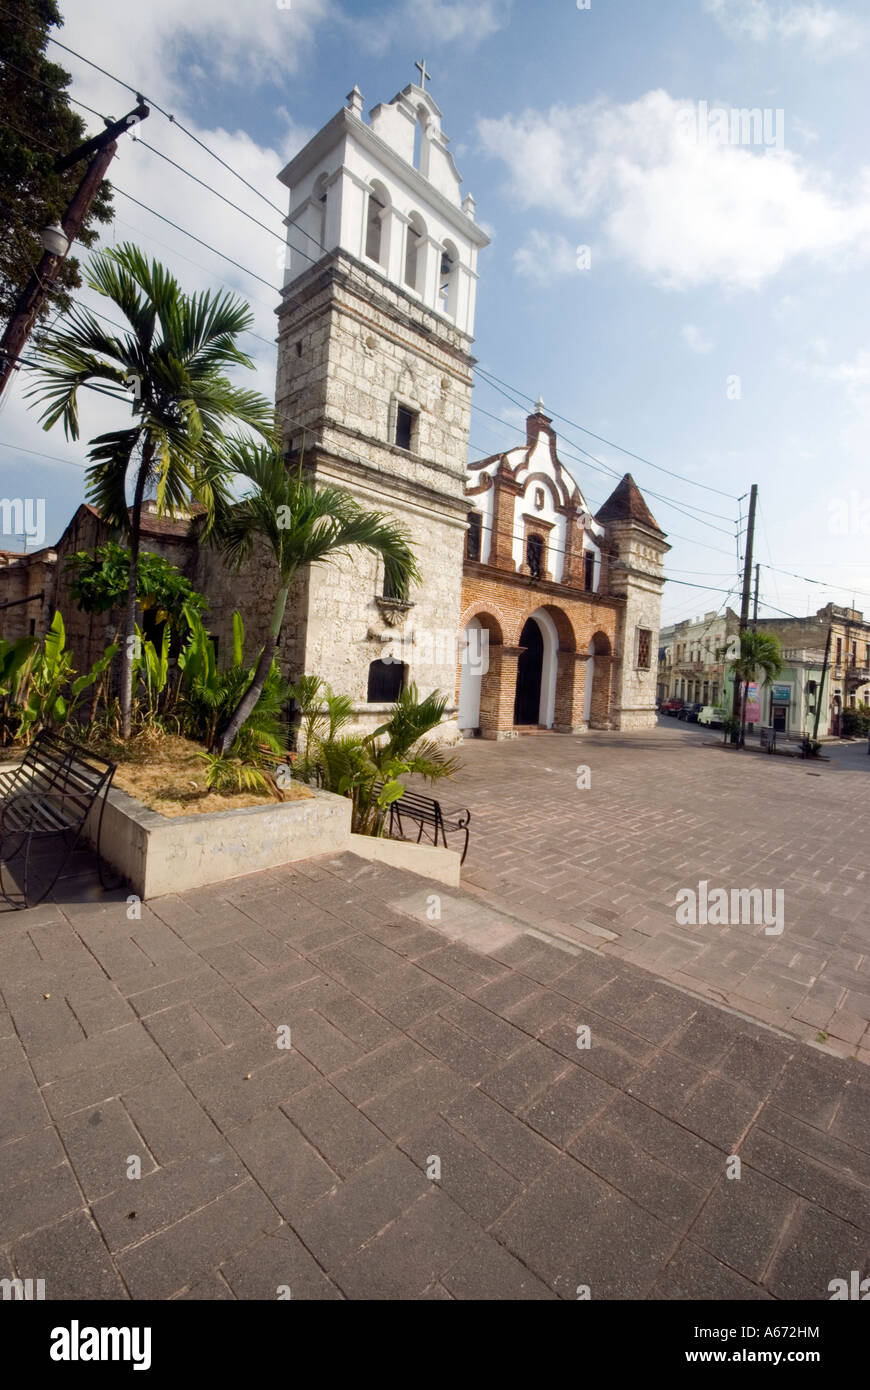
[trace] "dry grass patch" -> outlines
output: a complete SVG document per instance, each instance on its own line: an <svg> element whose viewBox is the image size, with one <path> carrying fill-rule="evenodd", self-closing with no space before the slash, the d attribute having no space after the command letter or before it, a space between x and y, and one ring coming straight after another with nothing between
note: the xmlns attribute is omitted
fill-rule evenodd
<svg viewBox="0 0 870 1390"><path fill-rule="evenodd" d="M200 745L182 737L145 730L125 744L113 742L93 746L93 750L117 763L113 784L137 799L149 808L167 817L174 817L236 810L255 806L276 805L281 801L312 798L313 792L302 783L294 782L277 796L272 793L251 791L211 791L206 786L207 765L199 755L204 751Z"/></svg>

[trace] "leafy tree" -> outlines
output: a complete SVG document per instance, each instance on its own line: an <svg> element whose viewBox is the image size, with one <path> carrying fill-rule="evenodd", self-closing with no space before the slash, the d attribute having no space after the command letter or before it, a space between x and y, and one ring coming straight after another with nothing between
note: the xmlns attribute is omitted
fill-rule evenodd
<svg viewBox="0 0 870 1390"><path fill-rule="evenodd" d="M121 735L126 741L131 733L132 682L142 507L148 487L154 487L159 510L171 512L195 500L205 508L204 535L228 501L225 450L227 424L240 424L270 437L274 429L274 413L262 395L233 385L223 372L238 365L253 369L253 363L237 344L237 336L253 322L249 307L233 295L204 292L189 297L159 261L149 262L136 246L125 244L94 256L87 275L88 285L111 301L113 310L126 318L130 331L117 334L80 306L71 311L64 326L40 352L39 382L30 394L45 406L41 417L47 430L62 419L67 437L79 437L78 393L84 382L99 381L134 390L133 424L92 439L86 493L104 521L128 535L130 555L129 576L122 630ZM127 503L128 480L133 486L132 506Z"/></svg>
<svg viewBox="0 0 870 1390"><path fill-rule="evenodd" d="M287 469L280 446L234 441L228 459L233 470L253 485L248 495L225 513L214 533L230 564L238 567L251 555L256 538L267 541L279 576L269 631L252 681L219 738L219 752L227 752L261 694L278 645L290 587L298 571L308 565L330 562L356 548L383 558L388 592L402 596L420 575L408 538L400 526L379 512L364 510L349 492L332 486L319 486L299 468Z"/></svg>
<svg viewBox="0 0 870 1390"><path fill-rule="evenodd" d="M745 630L740 633L740 654L729 665L735 680L741 683L740 746L745 742L746 708L747 686L761 675L766 683L775 680L784 667L780 642L777 636L755 630Z"/></svg>
<svg viewBox="0 0 870 1390"><path fill-rule="evenodd" d="M54 170L56 155L69 152L89 138L84 120L70 105L64 90L71 80L69 72L46 57L49 32L63 23L55 0L15 0L14 13L4 12L0 26L0 252L0 319L9 319L20 292L43 253L38 233L46 224L59 222L81 179L85 167L82 163L58 175ZM79 262L70 255L60 265L57 276L60 291L43 302L41 318L70 307L69 291L81 286ZM112 215L110 185L104 180L76 240L89 248L97 238L97 224L109 222Z"/></svg>
<svg viewBox="0 0 870 1390"><path fill-rule="evenodd" d="M110 541L92 551L78 551L69 557L64 568L72 597L84 612L102 614L121 605L126 599L129 583L130 552L116 542ZM171 627L176 629L182 625L186 612L195 612L201 616L208 604L207 598L195 590L190 582L174 564L157 554L142 551L139 556L137 598L142 611L153 610L156 623L160 624L168 620Z"/></svg>
<svg viewBox="0 0 870 1390"><path fill-rule="evenodd" d="M27 636L10 641L0 638L0 747L12 742L13 735L20 722L20 707L23 691L26 687L31 666L38 647L38 640L34 637Z"/></svg>

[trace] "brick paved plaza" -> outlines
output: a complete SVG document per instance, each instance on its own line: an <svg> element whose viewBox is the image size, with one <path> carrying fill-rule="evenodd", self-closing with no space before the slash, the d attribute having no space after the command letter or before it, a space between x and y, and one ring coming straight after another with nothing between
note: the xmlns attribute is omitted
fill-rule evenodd
<svg viewBox="0 0 870 1390"><path fill-rule="evenodd" d="M829 762L721 750L721 736L665 718L660 727L643 734L538 735L493 747L476 741L463 746L464 770L451 786L449 795L471 807L473 832L464 880L528 921L655 972L659 976L845 1056L856 1055L870 1063L870 764L865 743L827 748ZM677 926L674 895L704 880L710 887L782 889L785 927L779 936L753 926ZM576 769L589 766L591 787L578 791Z"/></svg>
<svg viewBox="0 0 870 1390"><path fill-rule="evenodd" d="M342 855L150 902L130 921L122 892L98 897L88 878L63 882L56 903L0 919L0 1277L44 1278L47 1299L274 1299L288 1289L293 1299L575 1299L584 1285L594 1299L828 1299L831 1280L870 1273L870 1073L858 1058L834 1056L793 1036L807 1021L855 1051L839 1018L860 1019L867 977L861 772L832 765L811 779L806 764L711 752L691 730L644 735L525 739L501 746L469 744L455 794L474 810L468 893ZM676 933L666 911L676 887L699 879L751 885L755 876L787 890L783 937L760 938L744 927ZM738 1009L776 1023L780 1032L697 996L716 988ZM528 929L530 913L566 938L558 942ZM577 764L592 767L591 790L576 790ZM739 1181L725 1176L732 1155L743 1164ZM277 1046L289 1025L292 1047Z"/></svg>

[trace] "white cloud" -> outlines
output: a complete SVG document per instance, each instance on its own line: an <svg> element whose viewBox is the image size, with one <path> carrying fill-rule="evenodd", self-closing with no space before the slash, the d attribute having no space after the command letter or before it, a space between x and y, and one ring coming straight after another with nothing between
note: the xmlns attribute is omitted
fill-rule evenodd
<svg viewBox="0 0 870 1390"><path fill-rule="evenodd" d="M364 19L349 21L358 40L367 51L379 55L387 52L399 42L404 46L410 38L438 45L462 42L465 47L473 47L492 36L508 23L514 0L402 0L399 4L368 14ZM433 74L437 83L437 68Z"/></svg>
<svg viewBox="0 0 870 1390"><path fill-rule="evenodd" d="M684 116L691 105L657 89L626 105L602 99L574 107L559 106L479 122L479 133L487 153L502 160L507 170L509 192L520 205L578 220L578 241L589 241L589 220L597 217L602 253L618 257L661 287L679 291L709 284L729 290L756 289L796 258L842 262L845 256L870 251L870 172L848 192L836 197L825 174L790 152L697 140Z"/></svg>
<svg viewBox="0 0 870 1390"><path fill-rule="evenodd" d="M577 250L563 236L550 234L533 228L529 233L524 244L514 252L514 265L517 273L542 285L547 284L562 275L577 273Z"/></svg>
<svg viewBox="0 0 870 1390"><path fill-rule="evenodd" d="M795 370L812 376L820 380L828 381L846 386L850 396L857 392L861 393L870 387L870 350L865 349L858 352L853 359L834 364L800 361L790 363ZM812 343L810 349L817 352L818 344Z"/></svg>
<svg viewBox="0 0 870 1390"><path fill-rule="evenodd" d="M715 17L725 32L733 37L764 43L777 39L801 43L815 55L832 55L853 52L866 44L870 31L865 23L842 9L821 3L817 0L783 0L776 4L768 0L704 0L704 8Z"/></svg>
<svg viewBox="0 0 870 1390"><path fill-rule="evenodd" d="M705 338L696 325L688 323L683 325L680 331L683 340L690 350L699 355L707 355L711 353L715 346L713 341Z"/></svg>
<svg viewBox="0 0 870 1390"><path fill-rule="evenodd" d="M112 15L105 0L80 0L68 7L60 40L124 80L137 85L165 105L169 100L189 105L193 95L202 95L208 83L259 85L267 81L277 81L300 70L308 59L318 27L335 12L333 0L292 0L291 8L279 8L274 0L262 0L254 7L236 0L148 0L148 4L129 3ZM67 65L77 79L89 72L92 84L98 75L64 53L58 60ZM113 113L119 114L126 98L118 87L110 83L104 90L111 95Z"/></svg>

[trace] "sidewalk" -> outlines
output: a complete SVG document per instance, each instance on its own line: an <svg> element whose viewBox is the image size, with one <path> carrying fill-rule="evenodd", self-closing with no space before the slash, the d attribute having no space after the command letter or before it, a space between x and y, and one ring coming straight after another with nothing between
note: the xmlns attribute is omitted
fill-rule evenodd
<svg viewBox="0 0 870 1390"><path fill-rule="evenodd" d="M343 855L151 902L131 921L122 894L0 916L0 1201L0 1277L43 1278L49 1299L274 1299L287 1286L293 1298L576 1299L582 1285L597 1299L827 1299L830 1280L867 1273L870 1224L870 1078L860 1063L834 1058L696 998L615 957L546 943L472 896ZM742 1162L740 1179L725 1177L733 1154ZM578 1050L578 1028L590 1029L590 1047Z"/></svg>

